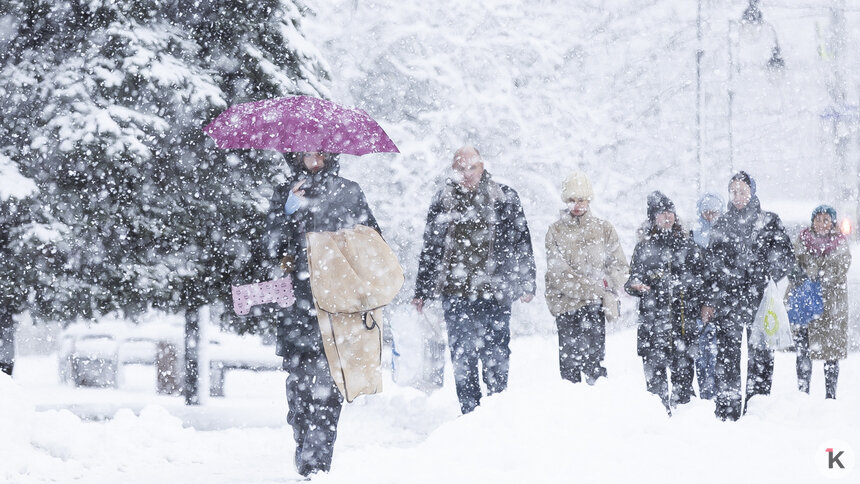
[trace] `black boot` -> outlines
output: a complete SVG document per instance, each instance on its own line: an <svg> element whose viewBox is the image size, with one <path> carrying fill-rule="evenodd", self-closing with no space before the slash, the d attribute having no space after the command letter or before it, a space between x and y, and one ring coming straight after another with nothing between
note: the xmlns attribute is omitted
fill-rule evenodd
<svg viewBox="0 0 860 484"><path fill-rule="evenodd" d="M839 369L838 360L827 360L824 366L826 389L826 399L836 399L836 391Z"/></svg>
<svg viewBox="0 0 860 484"><path fill-rule="evenodd" d="M809 356L809 345L808 328L804 327L796 330L794 338L797 353L796 360L796 370L798 381L798 388L800 391L809 394L809 390L812 368L812 362Z"/></svg>
<svg viewBox="0 0 860 484"><path fill-rule="evenodd" d="M715 414L721 421L736 421L741 417L743 405L740 398L729 397L718 394L716 399Z"/></svg>
<svg viewBox="0 0 860 484"><path fill-rule="evenodd" d="M671 399L671 403L672 407L676 407L680 405L686 404L690 402L692 397L692 393L683 391L677 393L673 393Z"/></svg>
<svg viewBox="0 0 860 484"><path fill-rule="evenodd" d="M812 368L812 364L810 358L806 356L797 355L797 359L796 366L798 382L798 389L802 392L809 394L810 390L810 384Z"/></svg>

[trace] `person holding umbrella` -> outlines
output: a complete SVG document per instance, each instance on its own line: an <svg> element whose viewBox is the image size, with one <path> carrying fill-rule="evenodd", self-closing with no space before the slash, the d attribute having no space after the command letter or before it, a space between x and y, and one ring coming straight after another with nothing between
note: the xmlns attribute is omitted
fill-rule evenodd
<svg viewBox="0 0 860 484"><path fill-rule="evenodd" d="M283 357L283 367L288 373L286 388L289 407L288 421L293 428L296 445L295 461L298 472L304 476L319 471L329 471L343 398L331 377L329 365L325 355L311 289L307 253L307 232L334 231L360 224L380 230L359 184L338 176L339 163L335 154L311 152L285 155L294 174L286 183L277 187L270 205L265 253L270 260L280 260L283 269L292 275L295 304L282 311L282 317L277 326L277 354Z"/></svg>
<svg viewBox="0 0 860 484"><path fill-rule="evenodd" d="M267 216L267 227L263 239L263 257L279 262L284 272L291 275L295 300L293 305L278 311L276 353L283 358L283 368L287 371L286 392L289 409L287 419L293 430L296 443L295 458L296 470L303 476L330 469L343 397L333 379L325 351L311 287L307 236L308 232L334 232L363 225L380 232L379 226L358 183L339 176L339 153L358 155L376 152L398 152L397 148L375 121L362 111L345 108L328 101L307 96L297 96L237 105L224 112L204 130L223 148L274 149L283 152L291 173L287 181L274 189Z"/></svg>

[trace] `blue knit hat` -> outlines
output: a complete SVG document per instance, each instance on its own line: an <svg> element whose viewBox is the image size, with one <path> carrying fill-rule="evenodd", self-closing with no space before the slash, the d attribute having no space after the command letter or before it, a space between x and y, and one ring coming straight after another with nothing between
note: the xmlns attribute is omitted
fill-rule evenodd
<svg viewBox="0 0 860 484"><path fill-rule="evenodd" d="M826 204L822 204L814 209L811 216L811 223L818 214L825 213L829 215L833 224L837 224L837 214L836 210L832 207Z"/></svg>
<svg viewBox="0 0 860 484"><path fill-rule="evenodd" d="M713 193L705 193L697 203L697 215L701 216L704 212L711 211L721 214L725 211L725 205L722 198L718 195Z"/></svg>

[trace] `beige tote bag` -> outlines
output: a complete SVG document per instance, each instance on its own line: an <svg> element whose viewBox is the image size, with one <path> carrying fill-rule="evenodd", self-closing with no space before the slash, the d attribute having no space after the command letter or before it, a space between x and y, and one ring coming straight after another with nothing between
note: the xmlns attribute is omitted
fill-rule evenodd
<svg viewBox="0 0 860 484"><path fill-rule="evenodd" d="M348 402L353 401L358 395L379 393L382 389L381 367L382 345L382 307L390 303L404 284L403 271L395 254L376 231L363 225L357 225L351 229L345 229L335 232L307 232L310 281L325 351L333 379Z"/></svg>

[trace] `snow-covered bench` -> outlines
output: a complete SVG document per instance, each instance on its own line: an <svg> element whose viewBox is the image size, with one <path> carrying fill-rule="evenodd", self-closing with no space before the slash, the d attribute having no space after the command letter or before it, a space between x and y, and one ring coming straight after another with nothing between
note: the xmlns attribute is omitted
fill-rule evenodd
<svg viewBox="0 0 860 484"><path fill-rule="evenodd" d="M175 394L181 391L184 372L184 323L181 319L161 317L157 320L133 324L121 319L104 319L97 324L75 323L64 330L59 358L59 370L61 381L80 386L118 387L121 383L122 367L131 364L156 366L156 387L158 392L164 394ZM201 348L201 358L209 361L210 396L224 396L225 375L228 370L281 371L281 358L275 355L273 347L264 345L258 338L225 333L209 328L206 337L208 343Z"/></svg>
<svg viewBox="0 0 860 484"><path fill-rule="evenodd" d="M228 370L273 371L280 371L282 367L282 358L276 355L272 347L260 344L256 338L250 339L235 335L222 333L217 340L208 346L206 350L210 365L210 396L217 397L224 396L224 390L225 376Z"/></svg>

